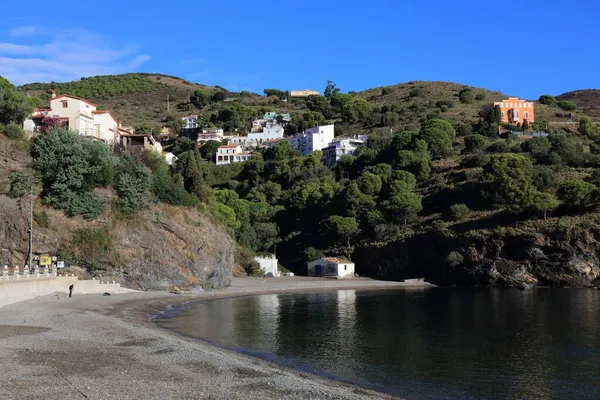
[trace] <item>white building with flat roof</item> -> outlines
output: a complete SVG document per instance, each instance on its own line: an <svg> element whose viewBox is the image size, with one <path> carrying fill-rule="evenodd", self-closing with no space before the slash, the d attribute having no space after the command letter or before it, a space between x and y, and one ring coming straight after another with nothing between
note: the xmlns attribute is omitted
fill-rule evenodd
<svg viewBox="0 0 600 400"><path fill-rule="evenodd" d="M365 143L368 138L368 135L359 135L352 138L340 138L331 142L329 146L322 149L323 153L323 161L325 165L334 165L339 159L345 155L355 155L358 148Z"/></svg>
<svg viewBox="0 0 600 400"><path fill-rule="evenodd" d="M216 154L216 165L222 165L240 162L246 161L251 158L251 152L245 152L239 144L227 144L219 147Z"/></svg>

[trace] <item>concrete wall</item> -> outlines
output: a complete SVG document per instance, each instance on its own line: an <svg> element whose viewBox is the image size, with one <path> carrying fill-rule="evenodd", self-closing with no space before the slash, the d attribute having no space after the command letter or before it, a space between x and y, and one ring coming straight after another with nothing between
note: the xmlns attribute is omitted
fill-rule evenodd
<svg viewBox="0 0 600 400"><path fill-rule="evenodd" d="M273 255L269 257L255 257L255 262L256 260L259 264L261 269L265 274L270 273L275 277L278 276L278 260L276 259L274 255Z"/></svg>
<svg viewBox="0 0 600 400"><path fill-rule="evenodd" d="M97 294L106 292L113 293L121 293L135 291L130 289L121 288L119 284L100 284L100 281L94 280L80 280L76 277L49 277L45 278L30 278L15 280L0 281L0 307L10 304L58 292L68 293L68 289L71 284L75 285L73 295L92 294Z"/></svg>

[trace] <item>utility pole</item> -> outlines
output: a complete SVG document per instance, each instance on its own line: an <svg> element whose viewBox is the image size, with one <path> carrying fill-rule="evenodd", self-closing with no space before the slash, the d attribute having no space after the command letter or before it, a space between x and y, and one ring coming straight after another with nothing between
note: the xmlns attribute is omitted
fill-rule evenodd
<svg viewBox="0 0 600 400"><path fill-rule="evenodd" d="M28 264L31 269L33 266L33 188L30 192L30 208L29 229L29 249Z"/></svg>
<svg viewBox="0 0 600 400"><path fill-rule="evenodd" d="M170 111L170 98L168 93L167 96L167 111Z"/></svg>

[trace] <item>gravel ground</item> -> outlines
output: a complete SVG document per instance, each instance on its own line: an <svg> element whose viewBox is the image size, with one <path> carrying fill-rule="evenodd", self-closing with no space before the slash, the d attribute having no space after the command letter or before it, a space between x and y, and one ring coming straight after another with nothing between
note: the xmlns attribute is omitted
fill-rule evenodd
<svg viewBox="0 0 600 400"><path fill-rule="evenodd" d="M231 288L224 291L188 296L151 292L142 292L109 296L91 295L76 295L72 298L60 293L10 305L0 308L0 400L45 399L252 399L387 399L393 397L305 373L285 368L257 359L221 349L205 343L185 338L154 326L149 320L149 315L164 309L171 304L218 296L231 296L270 292L348 288L389 288L398 284L365 280L343 281L303 278L260 279L244 278L234 280Z"/></svg>

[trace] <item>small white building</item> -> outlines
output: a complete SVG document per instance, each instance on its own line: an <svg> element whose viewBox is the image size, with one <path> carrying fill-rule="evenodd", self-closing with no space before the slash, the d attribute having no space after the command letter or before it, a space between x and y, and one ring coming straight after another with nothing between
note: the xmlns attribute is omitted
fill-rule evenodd
<svg viewBox="0 0 600 400"><path fill-rule="evenodd" d="M260 265L260 269L263 271L265 276L276 277L278 276L278 259L273 254L269 256L259 256L255 257L255 261Z"/></svg>
<svg viewBox="0 0 600 400"><path fill-rule="evenodd" d="M355 269L355 264L351 261L341 257L323 257L307 264L307 275L310 276L330 277L345 278L349 278L354 277Z"/></svg>
<svg viewBox="0 0 600 400"><path fill-rule="evenodd" d="M342 156L347 155L355 155L358 147L364 144L368 137L367 135L359 135L352 138L341 138L333 141L329 146L322 149L323 153L323 161L325 165L332 165L336 163Z"/></svg>
<svg viewBox="0 0 600 400"><path fill-rule="evenodd" d="M240 145L236 144L231 144L225 145L219 147L216 154L216 165L222 165L240 162L246 161L251 158L251 152L247 152L243 151Z"/></svg>
<svg viewBox="0 0 600 400"><path fill-rule="evenodd" d="M190 115L182 118L184 124L182 128L184 130L194 130L199 128L199 126L198 115Z"/></svg>

